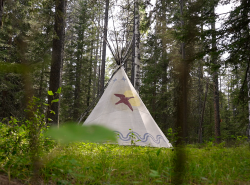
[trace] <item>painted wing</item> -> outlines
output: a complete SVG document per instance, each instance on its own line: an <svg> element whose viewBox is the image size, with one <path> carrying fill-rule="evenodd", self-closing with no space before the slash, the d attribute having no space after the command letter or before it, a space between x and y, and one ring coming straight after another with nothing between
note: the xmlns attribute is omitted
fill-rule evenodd
<svg viewBox="0 0 250 185"><path fill-rule="evenodd" d="M122 94L113 94L118 97L123 98L126 96Z"/></svg>
<svg viewBox="0 0 250 185"><path fill-rule="evenodd" d="M114 104L116 105L124 102L121 100L120 100L116 103Z"/></svg>
<svg viewBox="0 0 250 185"><path fill-rule="evenodd" d="M133 112L133 109L129 101L127 101L123 103L126 104Z"/></svg>

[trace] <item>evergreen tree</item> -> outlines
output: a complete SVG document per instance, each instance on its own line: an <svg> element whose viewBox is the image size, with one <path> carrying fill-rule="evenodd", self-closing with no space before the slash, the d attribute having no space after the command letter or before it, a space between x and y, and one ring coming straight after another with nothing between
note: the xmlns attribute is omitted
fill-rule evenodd
<svg viewBox="0 0 250 185"><path fill-rule="evenodd" d="M250 1L246 0L241 0L239 4L231 12L229 17L224 24L224 27L221 33L224 36L225 42L222 43L224 47L224 50L228 52L230 54L226 62L229 63L233 64L235 66L240 66L244 68L245 68L246 75L244 77L242 84L241 92L245 91L245 87L247 87L248 95L249 97L250 87L250 73L249 66L250 58L248 50L250 44L249 25L250 20L248 15L250 6ZM246 127L247 132L246 134L249 139L250 137L250 111L248 114L249 118L249 122L247 126ZM250 102L248 102L249 106L250 108ZM241 93L244 94L246 93Z"/></svg>
<svg viewBox="0 0 250 185"><path fill-rule="evenodd" d="M53 39L52 54L51 68L50 75L49 90L53 92L48 97L48 103L50 106L47 117L50 119L49 121L59 126L59 117L60 99L60 95L57 94L60 93L61 83L62 74L63 62L64 44L65 30L65 23L66 5L66 1L64 0L55 0L55 20L54 27L55 35ZM58 101L53 102L51 101L56 98Z"/></svg>

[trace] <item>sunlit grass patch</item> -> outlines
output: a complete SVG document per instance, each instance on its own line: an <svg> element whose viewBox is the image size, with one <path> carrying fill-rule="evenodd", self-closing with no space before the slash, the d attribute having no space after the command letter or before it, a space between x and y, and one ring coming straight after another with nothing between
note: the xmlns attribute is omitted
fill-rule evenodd
<svg viewBox="0 0 250 185"><path fill-rule="evenodd" d="M74 174L70 177L75 179L75 183L102 183L121 184L132 183L130 184L170 183L173 175L173 163L172 159L175 152L170 149L164 149L145 147L129 146L90 144L83 143L79 144L73 144L63 148L61 154L54 155L55 159L50 159L53 161L60 159L58 162L51 163L49 162L47 166L53 171L52 169L59 169L59 174L56 175L55 181L66 176L62 176L63 169L71 169ZM217 184L221 183L228 184L233 184L237 180L240 182L246 182L250 180L249 176L248 176L250 168L250 153L248 147L230 148L221 148L213 147L200 149L187 147L186 150L188 158L187 161L185 175L186 182L201 184Z"/></svg>
<svg viewBox="0 0 250 185"><path fill-rule="evenodd" d="M41 157L41 163L42 165L40 173L41 177L45 183L60 184L142 184L171 184L174 174L174 163L173 159L175 154L175 150L163 148L158 148L135 146L123 146L108 144L84 143L70 143L62 146L58 145L51 149L50 152L44 153ZM228 148L212 146L200 148L195 147L193 145L185 147L187 158L185 170L183 176L186 184L250 184L250 151L248 146L242 146L234 148ZM21 165L26 159L20 160L16 159L12 162L20 165L15 164L15 168L10 168L10 172L14 177L19 172L23 172L17 177L27 181L32 175L29 164ZM4 163L2 167L4 170Z"/></svg>

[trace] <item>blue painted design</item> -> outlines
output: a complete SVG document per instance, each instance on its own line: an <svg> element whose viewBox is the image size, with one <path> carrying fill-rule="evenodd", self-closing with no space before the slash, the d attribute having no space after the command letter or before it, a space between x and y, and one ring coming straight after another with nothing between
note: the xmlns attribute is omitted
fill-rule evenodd
<svg viewBox="0 0 250 185"><path fill-rule="evenodd" d="M117 81L116 77L113 81L114 82L116 82Z"/></svg>
<svg viewBox="0 0 250 185"><path fill-rule="evenodd" d="M138 141L139 139L142 142L147 142L148 138L150 137L154 142L158 144L160 143L160 139L161 139L165 142L166 142L163 137L164 136L158 135L157 134L156 139L150 134L149 133L145 133L142 138L137 132L129 132L127 135L123 136L123 134L121 132L117 131L115 131L121 140L126 141L132 140L131 139L131 134L133 133L135 138L136 136Z"/></svg>
<svg viewBox="0 0 250 185"><path fill-rule="evenodd" d="M126 80L123 75L122 81L123 79L125 81Z"/></svg>

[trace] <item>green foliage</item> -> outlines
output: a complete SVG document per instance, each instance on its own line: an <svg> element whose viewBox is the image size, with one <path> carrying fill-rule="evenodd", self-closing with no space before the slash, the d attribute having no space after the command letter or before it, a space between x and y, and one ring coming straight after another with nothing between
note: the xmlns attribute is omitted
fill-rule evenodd
<svg viewBox="0 0 250 185"><path fill-rule="evenodd" d="M76 124L66 125L62 126L60 129L56 128L52 128L48 130L46 124L45 119L45 115L40 112L40 99L34 97L29 103L26 110L27 115L27 119L21 121L17 121L17 119L12 117L10 121L6 124L0 122L0 147L0 157L1 161L0 164L6 172L11 173L17 169L21 169L20 173L14 172L18 178L23 178L24 174L32 177L34 168L39 167L36 163L40 163L41 157L51 150L55 146L55 142L49 138L51 137L56 139L61 142L66 143L78 141L82 141L101 142L108 141L115 142L116 138L114 132L100 126L80 126ZM53 166L64 174L62 169L64 166ZM75 166L71 164L77 164L77 162L70 158L69 162L73 167ZM62 180L61 183L66 183L67 181ZM69 173L73 170L69 169L68 172ZM7 120L2 120L5 122Z"/></svg>
<svg viewBox="0 0 250 185"><path fill-rule="evenodd" d="M4 96L0 95L0 102L4 102L4 105L0 106L0 118L9 117L13 115L19 119L23 119L26 114L22 111L25 107L25 92L24 88L25 86L22 75L26 74L29 75L29 79L34 82L35 91L35 95L44 101L46 95L44 89L46 89L47 84L46 79L48 78L53 31L53 21L52 23L53 15L52 7L53 1L51 0L39 0L19 1L9 0L4 2L3 9L4 11L1 17L2 24L0 27L0 80L1 82L0 91L5 92Z"/></svg>
<svg viewBox="0 0 250 185"><path fill-rule="evenodd" d="M54 93L52 91L48 91L48 95L53 96L54 96Z"/></svg>
<svg viewBox="0 0 250 185"><path fill-rule="evenodd" d="M136 143L140 141L141 141L141 140L137 138L137 137L132 130L133 129L128 129L130 130L130 134L129 134L131 141L131 145L136 146Z"/></svg>
<svg viewBox="0 0 250 185"><path fill-rule="evenodd" d="M102 184L106 183L115 184L166 184L173 182L174 173L173 169L175 164L173 160L175 152L170 149L145 147L123 146L107 144L81 143L77 142L62 146L58 145L42 156L42 161L41 176L45 184L49 182L60 184ZM250 153L249 146L245 145L234 148L228 148L209 145L198 149L196 145L190 145L186 147L187 159L183 176L186 184L235 184L235 182L242 184L249 182L250 158ZM20 164L10 171L12 176L15 178L18 171L22 171L23 175L18 177L28 182L31 175L24 165L20 165L24 161L14 161Z"/></svg>
<svg viewBox="0 0 250 185"><path fill-rule="evenodd" d="M7 125L3 123L0 123L0 144L1 148L0 155L1 160L5 161L6 160L9 158L11 158L16 155L16 156L23 155L23 153L26 153L28 149L28 133L26 132L27 128L26 124L24 124L18 125L20 124L15 118L11 117L11 118Z"/></svg>
<svg viewBox="0 0 250 185"><path fill-rule="evenodd" d="M55 99L50 102L52 103L60 101L58 100L60 99Z"/></svg>
<svg viewBox="0 0 250 185"><path fill-rule="evenodd" d="M47 129L45 121L45 115L40 112L40 99L34 97L29 103L25 111L27 115L27 119L21 120L19 121L15 118L11 117L6 125L6 119L3 120L3 123L0 123L0 144L1 148L0 152L1 164L8 172L8 173L12 173L12 170L16 168L23 168L23 170L15 174L18 177L22 179L23 173L31 174L33 168L32 164L36 158L37 160L43 153L48 151L54 146L54 142L44 136L44 131Z"/></svg>
<svg viewBox="0 0 250 185"><path fill-rule="evenodd" d="M87 126L81 126L76 123L67 123L59 128L55 127L51 127L46 133L46 136L48 136L59 141L64 143L85 141L86 142L101 142L108 141L115 142L116 140L115 133L112 131L102 126L95 125Z"/></svg>
<svg viewBox="0 0 250 185"><path fill-rule="evenodd" d="M167 137L172 145L174 146L175 142L176 144L177 138L178 133L173 131L173 129L171 128L169 128L167 133Z"/></svg>

